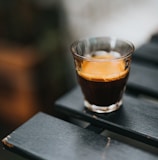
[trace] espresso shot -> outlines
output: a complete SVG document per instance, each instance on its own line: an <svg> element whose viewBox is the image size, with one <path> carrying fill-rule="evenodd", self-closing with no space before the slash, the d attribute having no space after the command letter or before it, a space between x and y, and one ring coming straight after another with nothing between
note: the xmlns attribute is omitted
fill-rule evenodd
<svg viewBox="0 0 158 160"><path fill-rule="evenodd" d="M118 77L118 79L116 80L112 80L107 82L101 81L96 81L98 80L92 81L94 80L88 80L84 78L79 75L78 76L78 80L81 87L83 94L84 92L85 101L89 102L90 104L94 104L98 106L103 106L103 107L111 105L111 104L120 103L122 104L122 96L125 90L127 80L128 76L128 72L123 78Z"/></svg>
<svg viewBox="0 0 158 160"><path fill-rule="evenodd" d="M121 107L122 103L122 99L126 86L130 70L131 58L134 49L133 45L129 42L124 41L110 38L106 37L102 37L100 38L91 38L87 40L78 41L73 44L71 49L73 54L78 81L82 91L84 97L84 101L83 103L85 107L91 111L99 113L109 113L117 110Z"/></svg>

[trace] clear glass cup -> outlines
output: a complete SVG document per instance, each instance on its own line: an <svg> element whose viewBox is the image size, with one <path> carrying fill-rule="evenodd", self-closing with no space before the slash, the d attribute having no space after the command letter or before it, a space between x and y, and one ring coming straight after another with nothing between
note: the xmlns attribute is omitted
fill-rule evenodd
<svg viewBox="0 0 158 160"><path fill-rule="evenodd" d="M118 110L122 104L122 100L123 94L125 90L127 81L129 74L132 55L134 51L134 46L131 42L124 40L108 37L94 37L75 41L71 46L71 50L74 60L77 75L80 86L84 96L84 103L85 107L94 112L101 113L109 113L113 111Z"/></svg>

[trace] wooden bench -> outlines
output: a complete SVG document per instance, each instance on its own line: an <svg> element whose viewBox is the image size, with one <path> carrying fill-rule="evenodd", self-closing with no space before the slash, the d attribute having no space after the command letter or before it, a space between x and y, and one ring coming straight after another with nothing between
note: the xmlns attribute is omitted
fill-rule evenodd
<svg viewBox="0 0 158 160"><path fill-rule="evenodd" d="M91 160L100 159L137 160L156 160L158 156L158 87L158 49L157 45L158 43L155 39L151 39L151 41L137 49L134 55L130 75L127 86L127 90L124 97L123 105L120 110L109 114L99 114L90 112L86 110L83 104L83 96L79 87L77 87L57 100L54 106L57 113L66 117L67 122L61 119L56 119L55 117L49 116L43 113L39 113L8 136L3 139L3 143L6 148L23 156L32 159L46 159L50 160L54 159L59 160L65 159L74 160L82 159Z"/></svg>

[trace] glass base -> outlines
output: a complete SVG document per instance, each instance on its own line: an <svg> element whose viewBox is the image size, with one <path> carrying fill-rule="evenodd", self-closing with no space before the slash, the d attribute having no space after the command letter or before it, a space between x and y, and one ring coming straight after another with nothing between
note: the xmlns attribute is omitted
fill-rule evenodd
<svg viewBox="0 0 158 160"><path fill-rule="evenodd" d="M92 104L91 104L86 100L84 100L84 104L87 109L93 112L100 113L108 113L118 110L122 104L122 98L120 101L116 103L109 106L99 106Z"/></svg>

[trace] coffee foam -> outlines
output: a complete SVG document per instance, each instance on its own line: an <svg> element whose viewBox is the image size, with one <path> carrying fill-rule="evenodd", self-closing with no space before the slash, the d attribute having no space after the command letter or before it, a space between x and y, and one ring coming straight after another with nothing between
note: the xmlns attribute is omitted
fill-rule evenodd
<svg viewBox="0 0 158 160"><path fill-rule="evenodd" d="M112 60L115 57L111 55L101 55L99 56L92 57L92 61L83 61L83 62L81 66L81 70L79 71L77 71L80 76L88 80L100 82L105 82L112 81L125 77L128 72L127 68L125 71L125 64L123 60ZM109 60L111 59L111 61L94 61L94 59L105 59Z"/></svg>

